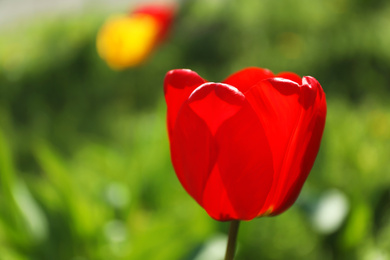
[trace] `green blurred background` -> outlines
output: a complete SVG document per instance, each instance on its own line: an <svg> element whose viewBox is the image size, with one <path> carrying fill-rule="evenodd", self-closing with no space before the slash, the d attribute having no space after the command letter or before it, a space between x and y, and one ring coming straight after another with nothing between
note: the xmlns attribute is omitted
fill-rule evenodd
<svg viewBox="0 0 390 260"><path fill-rule="evenodd" d="M381 260L390 259L390 102L390 2L383 0L372 1L360 0L277 0L196 0L183 3L168 41L159 48L146 63L139 67L119 72L110 70L97 55L95 47L96 32L109 14L115 13L103 8L88 8L59 15L48 13L3 24L0 28L0 260L7 260L112 260L118 259L195 260L221 259L224 254L228 224L212 220L185 192L176 178L170 162L165 122L165 107L162 85L166 71L176 68L191 68L210 81L221 81L233 72L248 66L266 67L275 72L288 71L314 76L322 85L327 95L328 115L322 145L315 165L296 204L280 216L241 223L236 260L267 259L348 259Z"/></svg>

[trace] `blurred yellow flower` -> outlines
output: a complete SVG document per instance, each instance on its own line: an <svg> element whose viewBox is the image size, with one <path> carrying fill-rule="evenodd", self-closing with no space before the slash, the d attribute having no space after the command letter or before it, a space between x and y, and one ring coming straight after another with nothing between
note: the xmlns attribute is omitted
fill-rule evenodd
<svg viewBox="0 0 390 260"><path fill-rule="evenodd" d="M99 31L97 37L97 50L100 57L113 69L123 69L136 66L144 61L158 44L165 36L171 23L173 15L173 9L165 7L148 6L137 9L129 15L116 16L108 19Z"/></svg>

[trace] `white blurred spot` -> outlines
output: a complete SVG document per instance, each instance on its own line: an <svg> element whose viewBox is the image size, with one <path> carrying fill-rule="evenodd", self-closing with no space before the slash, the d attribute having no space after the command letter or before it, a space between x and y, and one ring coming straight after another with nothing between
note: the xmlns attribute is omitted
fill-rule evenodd
<svg viewBox="0 0 390 260"><path fill-rule="evenodd" d="M120 183L110 183L106 189L106 197L109 204L114 207L118 208L122 208L128 205L130 200L130 193L128 187Z"/></svg>
<svg viewBox="0 0 390 260"><path fill-rule="evenodd" d="M216 260L220 260L224 259L225 252L227 244L228 237L226 235L220 234L213 237L206 242L203 248L199 253L194 259L195 260L209 260L211 259Z"/></svg>
<svg viewBox="0 0 390 260"><path fill-rule="evenodd" d="M109 242L107 245L107 250L108 250L113 254L118 257L122 258L128 253L130 245L129 238L129 234L125 222L118 220L112 220L108 222L107 222L104 227L104 233Z"/></svg>
<svg viewBox="0 0 390 260"><path fill-rule="evenodd" d="M46 217L41 209L31 194L26 185L22 182L18 181L15 186L13 190L16 202L21 212L22 212L29 229L31 232L34 238L40 241L44 240L47 236L48 230L48 225Z"/></svg>
<svg viewBox="0 0 390 260"><path fill-rule="evenodd" d="M124 222L117 220L113 220L108 222L107 222L104 227L104 231L105 235L109 241L113 243L117 243L125 241L127 238L127 228Z"/></svg>
<svg viewBox="0 0 390 260"><path fill-rule="evenodd" d="M363 259L366 260L387 260L389 259L388 255L384 252L378 249L372 249L368 252L367 252Z"/></svg>
<svg viewBox="0 0 390 260"><path fill-rule="evenodd" d="M325 234L329 234L336 231L341 226L347 215L349 211L349 203L347 197L341 192L337 190L330 190L323 194L313 215L313 219L312 220L315 228L320 232Z"/></svg>

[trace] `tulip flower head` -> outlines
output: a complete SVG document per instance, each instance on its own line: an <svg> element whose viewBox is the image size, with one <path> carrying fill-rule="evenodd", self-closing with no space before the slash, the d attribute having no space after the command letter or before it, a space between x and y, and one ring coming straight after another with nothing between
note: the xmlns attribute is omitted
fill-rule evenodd
<svg viewBox="0 0 390 260"><path fill-rule="evenodd" d="M109 18L99 31L97 37L97 48L99 56L106 61L109 66L114 69L121 69L136 66L143 62L158 45L163 41L167 34L172 23L174 12L174 8L170 6L147 5L136 8L134 11L127 15L122 15Z"/></svg>
<svg viewBox="0 0 390 260"><path fill-rule="evenodd" d="M294 73L286 72L275 75L269 70L258 68L246 68L230 76L221 83L208 82L191 70L181 69L169 71L165 77L164 90L167 107L167 121L172 163L178 178L184 188L207 212L211 217L219 221L238 220L250 220L257 217L280 214L294 203L313 165L319 149L326 118L326 99L322 87L315 78L309 76L301 78Z"/></svg>

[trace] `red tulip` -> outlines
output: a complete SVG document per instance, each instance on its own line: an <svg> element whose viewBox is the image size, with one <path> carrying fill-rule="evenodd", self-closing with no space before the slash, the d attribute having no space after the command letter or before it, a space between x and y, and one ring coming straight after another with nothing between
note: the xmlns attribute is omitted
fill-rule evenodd
<svg viewBox="0 0 390 260"><path fill-rule="evenodd" d="M207 212L211 217L219 221L236 220L250 220L256 217L280 214L294 203L313 165L319 149L325 123L326 111L326 101L324 92L317 80L309 76L301 78L294 73L286 72L275 75L269 70L257 68L247 68L232 75L221 83L208 82L191 70L181 69L169 71L165 77L164 89L167 106L167 121L172 163L178 178L185 189Z"/></svg>

